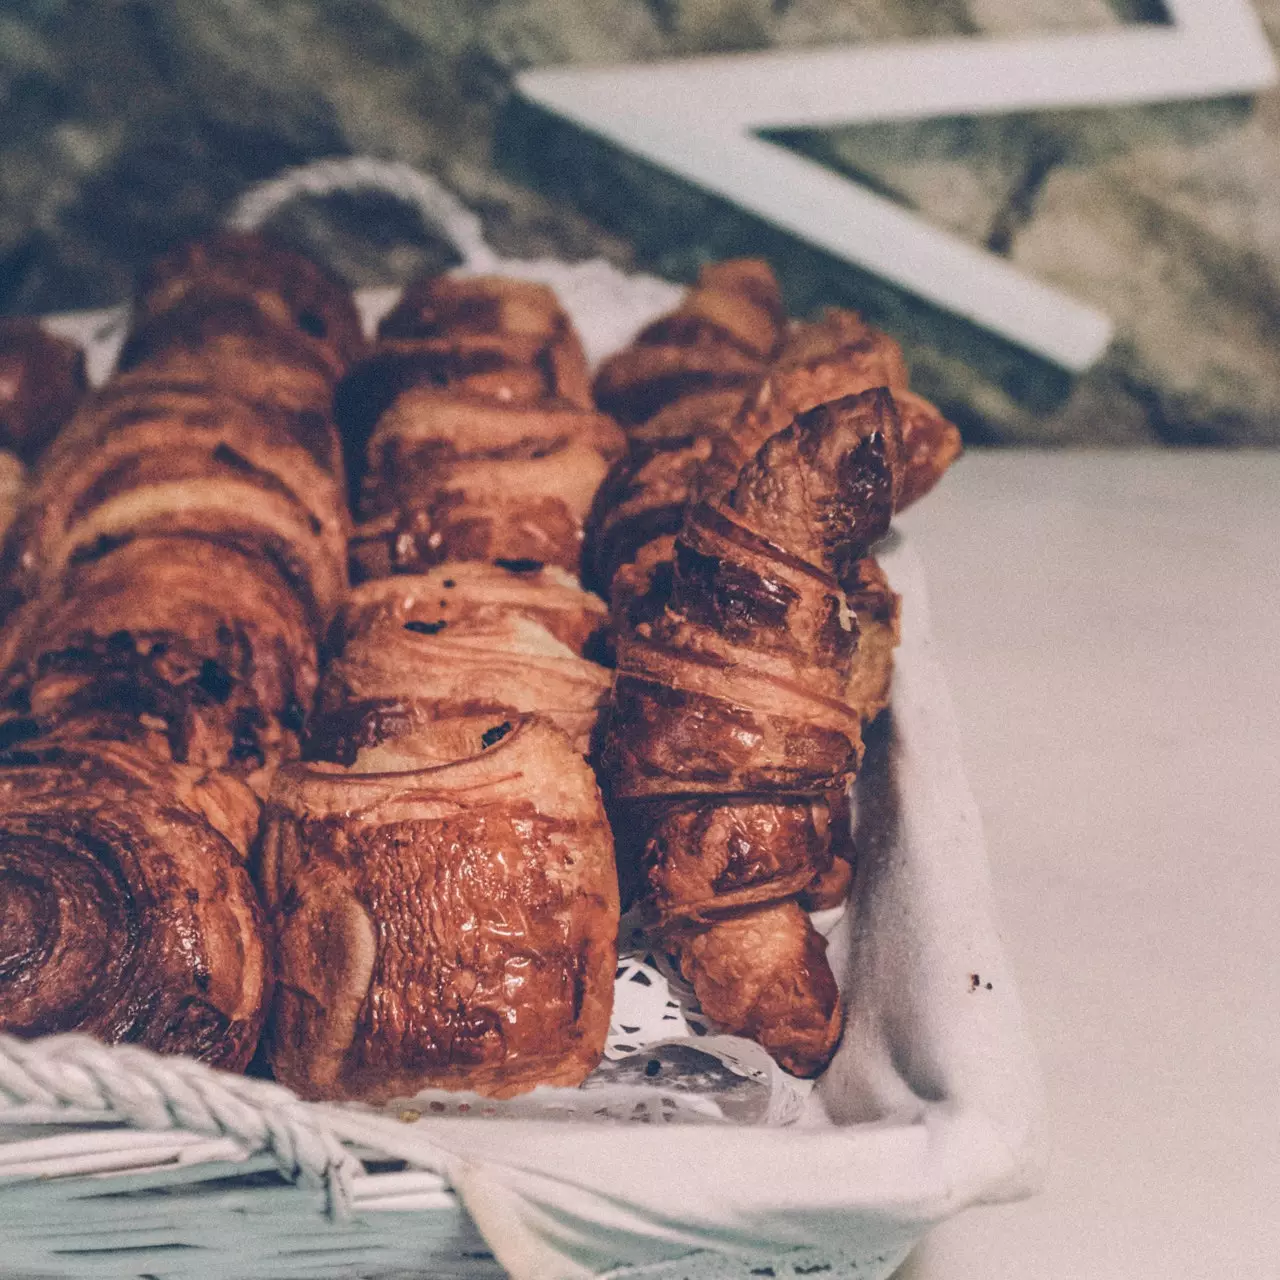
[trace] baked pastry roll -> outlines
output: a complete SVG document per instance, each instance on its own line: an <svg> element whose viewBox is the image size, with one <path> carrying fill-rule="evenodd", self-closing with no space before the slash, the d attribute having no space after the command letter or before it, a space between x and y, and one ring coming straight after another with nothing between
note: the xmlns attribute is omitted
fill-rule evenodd
<svg viewBox="0 0 1280 1280"><path fill-rule="evenodd" d="M279 971L270 1037L270 1058L275 1077L310 1098L386 1100L435 1086L507 1097L541 1084L578 1085L600 1060L607 1032L616 964L618 897L611 839L593 774L571 743L557 729L535 718L437 720L362 746L349 766L320 761L288 766L279 773L267 810L262 865L267 898L277 910Z"/></svg>
<svg viewBox="0 0 1280 1280"><path fill-rule="evenodd" d="M379 326L379 338L391 342L445 343L435 350L450 351L460 357L483 351L497 352L510 364L538 369L544 378L543 397L562 400L581 408L593 407L585 356L579 339L553 291L545 285L505 278L434 276L411 283Z"/></svg>
<svg viewBox="0 0 1280 1280"><path fill-rule="evenodd" d="M350 522L340 482L317 458L337 458L331 430L323 421L309 434L282 416L265 413L248 402L201 388L135 374L123 376L85 403L45 456L37 481L9 535L5 555L8 587L20 598L30 598L57 580L79 559L138 537L198 537L251 551L271 560L320 625L330 616L346 589L346 542Z"/></svg>
<svg viewBox="0 0 1280 1280"><path fill-rule="evenodd" d="M270 976L262 913L238 849L204 816L209 813L232 838L242 841L252 802L194 771L184 773L118 746L107 748L59 748L0 753L0 1000L0 1028L23 1037L79 1030L109 1043L132 1042L163 1053L182 1053L230 1070L244 1069L255 1049L269 996Z"/></svg>
<svg viewBox="0 0 1280 1280"><path fill-rule="evenodd" d="M613 673L581 653L602 621L603 604L545 569L525 576L496 566L447 566L428 576L402 576L358 587L331 632L328 662L317 705L319 733L342 733L350 743L352 711L360 724L377 708L380 723L389 724L391 715L415 724L437 719L494 712L537 713L559 727L583 754L587 751L600 710L608 699Z"/></svg>
<svg viewBox="0 0 1280 1280"><path fill-rule="evenodd" d="M543 286L501 279L440 277L410 287L400 305L383 321L379 345L339 388L338 406L349 455L359 450L361 523L352 545L352 566L358 578L420 572L437 563L463 561L532 561L579 571L584 522L602 478L625 449L624 436L613 421L592 407L582 346L552 292Z"/></svg>
<svg viewBox="0 0 1280 1280"><path fill-rule="evenodd" d="M240 548L201 538L142 537L68 567L65 575L14 616L0 638L0 742L11 745L39 738L120 738L147 743L162 758L230 771L263 791L276 764L299 754L299 735L318 682L317 646L310 617L285 578L269 560Z"/></svg>
<svg viewBox="0 0 1280 1280"><path fill-rule="evenodd" d="M12 317L0 319L0 446L13 451L26 465L33 463L75 409L87 390L84 353L77 345L47 332L36 320Z"/></svg>
<svg viewBox="0 0 1280 1280"><path fill-rule="evenodd" d="M447 561L536 561L576 572L581 562L584 520L610 464L621 455L626 444L617 425L600 413L559 402L519 405L459 390L417 387L404 392L380 419L368 446L361 507L364 519L353 547L353 561L364 576L377 576Z"/></svg>
<svg viewBox="0 0 1280 1280"><path fill-rule="evenodd" d="M673 941L705 1010L728 1030L757 1038L787 1069L809 1076L824 1068L838 1039L840 1015L821 940L792 898L831 866L828 798L845 790L861 759L861 715L845 698L859 636L840 581L888 528L902 478L901 434L891 394L877 389L815 407L769 438L719 493L691 508L673 545L669 575L653 573L615 620L618 671L599 764L640 868L651 916ZM735 976L754 964L745 948L758 947L777 972L756 964L756 978L744 987Z"/></svg>
<svg viewBox="0 0 1280 1280"><path fill-rule="evenodd" d="M232 294L246 298L264 316L283 327L295 329L329 352L343 368L361 353L364 343L359 316L349 290L313 261L255 232L221 231L204 238L188 242L153 260L142 274L136 290L135 315L141 323L173 313L183 304L202 296Z"/></svg>
<svg viewBox="0 0 1280 1280"><path fill-rule="evenodd" d="M697 396L701 406L715 401L720 395L747 388L776 353L786 330L786 316L778 286L770 268L760 260L742 259L704 265L697 282L674 312L645 327L629 347L604 362L595 378L594 389L597 405L630 429L673 403Z"/></svg>

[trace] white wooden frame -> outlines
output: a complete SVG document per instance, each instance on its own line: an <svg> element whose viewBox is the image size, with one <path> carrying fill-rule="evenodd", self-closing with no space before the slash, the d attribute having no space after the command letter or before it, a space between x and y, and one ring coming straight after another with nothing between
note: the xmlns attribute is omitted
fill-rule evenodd
<svg viewBox="0 0 1280 1280"><path fill-rule="evenodd" d="M1018 38L960 38L676 60L614 67L542 69L521 74L516 87L525 98L830 252L1072 371L1085 369L1101 355L1112 335L1111 321L1101 314L816 162L759 138L755 131L963 115L1193 99L1254 92L1276 82L1276 64L1262 27L1247 0L1166 0L1172 24Z"/></svg>

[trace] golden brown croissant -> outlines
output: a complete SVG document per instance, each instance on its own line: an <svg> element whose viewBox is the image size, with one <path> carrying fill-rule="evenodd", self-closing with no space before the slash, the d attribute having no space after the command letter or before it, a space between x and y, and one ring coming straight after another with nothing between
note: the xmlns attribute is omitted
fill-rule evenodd
<svg viewBox="0 0 1280 1280"><path fill-rule="evenodd" d="M471 1090L504 1098L542 1084L577 1085L600 1060L608 1025L616 960L618 901L612 847L594 777L579 753L559 731L536 718L439 720L363 744L350 766L322 762L288 766L278 775L267 813L262 876L279 921L278 980L269 1049L275 1076L307 1097L383 1100L430 1087Z"/></svg>
<svg viewBox="0 0 1280 1280"><path fill-rule="evenodd" d="M12 617L0 640L1 742L14 743L34 738L122 738L147 743L162 757L239 774L262 790L279 760L298 756L298 735L318 679L314 626L297 595L270 561L245 550L199 538L142 538L69 567L63 578Z"/></svg>
<svg viewBox="0 0 1280 1280"><path fill-rule="evenodd" d="M605 361L594 380L595 399L601 408L629 427L644 422L669 405L696 396L701 411L730 392L745 390L775 354L785 332L786 318L778 286L770 268L760 260L740 259L703 266L698 281L675 311L643 329L632 345Z"/></svg>
<svg viewBox="0 0 1280 1280"><path fill-rule="evenodd" d="M27 464L34 462L75 408L87 390L84 353L77 345L46 332L36 321L22 318L0 318L0 447L12 450Z"/></svg>
<svg viewBox="0 0 1280 1280"><path fill-rule="evenodd" d="M86 402L46 454L35 486L10 532L6 552L9 586L21 599L58 581L75 560L140 536L202 537L269 557L320 623L331 615L346 587L346 543L349 521L340 482L316 458L338 458L332 429L315 428L316 438L288 419L208 389L156 380L140 372L123 376Z"/></svg>
<svg viewBox="0 0 1280 1280"><path fill-rule="evenodd" d="M252 232L222 231L205 238L189 242L152 261L138 282L135 315L144 322L173 312L179 305L201 295L241 295L281 327L294 329L329 350L342 367L360 355L364 345L359 316L349 290L310 259Z"/></svg>
<svg viewBox="0 0 1280 1280"><path fill-rule="evenodd" d="M654 575L630 604L616 639L618 670L600 763L625 829L638 836L652 914L673 938L704 1008L727 1029L756 1037L789 1069L808 1076L823 1069L838 1038L840 1017L821 941L791 898L831 865L826 797L843 791L860 762L862 718L844 699L858 639L839 580L887 529L903 477L901 433L891 394L877 389L815 407L769 438L722 491L690 509L674 546L670 576ZM769 959L753 983L742 986L743 945L760 946Z"/></svg>
<svg viewBox="0 0 1280 1280"><path fill-rule="evenodd" d="M237 839L244 839L253 799L191 771L185 772L116 746L108 748L51 748L0 753L0 865L3 905L0 915L0 1028L26 1037L76 1029L110 1042L133 1042L163 1052L188 1054L219 1066L242 1070L254 1052L271 986L260 908L238 851L204 814Z"/></svg>
<svg viewBox="0 0 1280 1280"><path fill-rule="evenodd" d="M533 561L577 571L582 554L583 524L601 479L626 446L618 426L592 408L582 346L550 289L509 280L436 278L413 286L381 326L382 339L369 360L352 372L340 390L341 417L349 451L359 444L365 465L360 507L363 520L352 546L352 564L361 578L411 572L449 561Z"/></svg>
<svg viewBox="0 0 1280 1280"><path fill-rule="evenodd" d="M591 616L599 627L603 606L569 583L550 581L541 587L497 566L447 566L429 577L403 576L358 587L330 635L329 660L317 706L325 734L348 733L352 711L362 723L375 706L383 723L391 713L419 721L492 712L538 713L560 728L585 754L601 708L608 698L612 674L559 637L579 637ZM468 576L450 577L470 567Z"/></svg>

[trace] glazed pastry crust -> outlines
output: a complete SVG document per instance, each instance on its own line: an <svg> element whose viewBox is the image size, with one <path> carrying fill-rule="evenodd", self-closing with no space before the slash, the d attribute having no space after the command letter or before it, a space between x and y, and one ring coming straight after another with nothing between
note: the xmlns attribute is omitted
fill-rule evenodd
<svg viewBox="0 0 1280 1280"><path fill-rule="evenodd" d="M236 774L264 793L278 762L298 755L300 730L318 682L316 641L305 609L269 560L207 539L137 538L97 559L82 562L13 617L0 639L1 741L12 744L36 738L122 738L149 746L160 757Z"/></svg>
<svg viewBox="0 0 1280 1280"><path fill-rule="evenodd" d="M814 930L805 912L794 901L783 901L762 909L730 917L701 929L682 932L674 937L682 970L695 989L704 1012L718 1024L761 1044L788 1072L806 1079L824 1070L837 1048L843 1027L843 1014L838 990L826 957L826 941Z"/></svg>
<svg viewBox="0 0 1280 1280"><path fill-rule="evenodd" d="M4 558L9 585L18 597L29 599L60 580L77 558L143 535L201 537L271 557L319 623L332 614L346 587L346 545L349 523L341 487L285 420L260 413L236 399L135 375L88 402L46 455L39 476L8 536Z"/></svg>
<svg viewBox="0 0 1280 1280"><path fill-rule="evenodd" d="M607 1032L616 959L617 885L607 824L592 773L563 734L536 719L452 721L363 750L353 766L294 765L280 772L268 811L262 871L270 900L279 905L280 970L270 1056L276 1077L308 1097L386 1100L435 1086L507 1097L541 1084L578 1085L599 1061Z"/></svg>
<svg viewBox="0 0 1280 1280"><path fill-rule="evenodd" d="M6 981L0 985L0 1026L24 1037L79 1030L109 1042L132 1042L164 1053L183 1053L227 1069L242 1070L253 1055L271 986L261 911L238 850L203 815L213 812L230 831L242 833L244 813L225 786L202 806L192 800L205 781L193 774L175 783L174 771L117 746L99 753L90 748L12 753L0 759L0 882L5 888L5 910L0 916L0 949L6 957Z"/></svg>
<svg viewBox="0 0 1280 1280"><path fill-rule="evenodd" d="M310 259L253 232L225 231L181 245L151 262L139 280L135 310L141 321L162 317L192 300L219 294L242 296L281 328L293 329L325 349L344 366L359 355L364 347L359 315L349 290Z"/></svg>

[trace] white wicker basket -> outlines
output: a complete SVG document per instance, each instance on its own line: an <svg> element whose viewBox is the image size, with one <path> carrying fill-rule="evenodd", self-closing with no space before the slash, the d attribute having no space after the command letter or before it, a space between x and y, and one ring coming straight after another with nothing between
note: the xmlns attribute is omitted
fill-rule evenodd
<svg viewBox="0 0 1280 1280"><path fill-rule="evenodd" d="M859 866L851 909L829 926L830 954L851 1012L835 1062L812 1090L799 1088L744 1044L696 1034L706 1029L662 965L638 953L621 966L609 1064L583 1091L545 1090L510 1105L439 1094L386 1110L301 1103L282 1087L71 1035L26 1043L0 1036L0 1276L272 1280L391 1276L561 1278L601 1275L664 1277L886 1277L931 1226L968 1205L1009 1200L1035 1189L1044 1155L1041 1093L1015 989L993 921L980 822L964 777L951 702L930 648L923 574L913 552L899 541L881 559L905 606L889 736L858 784ZM603 263L502 262L484 247L474 218L421 175L392 166L350 161L313 167L247 197L237 220L252 225L297 191L374 184L409 198L460 246L468 270L516 273L557 286L597 358L673 302L679 291L661 281L621 274ZM87 343L95 379L111 368L123 316L105 313L54 318L49 326ZM394 300L384 292L360 299L370 321Z"/></svg>

